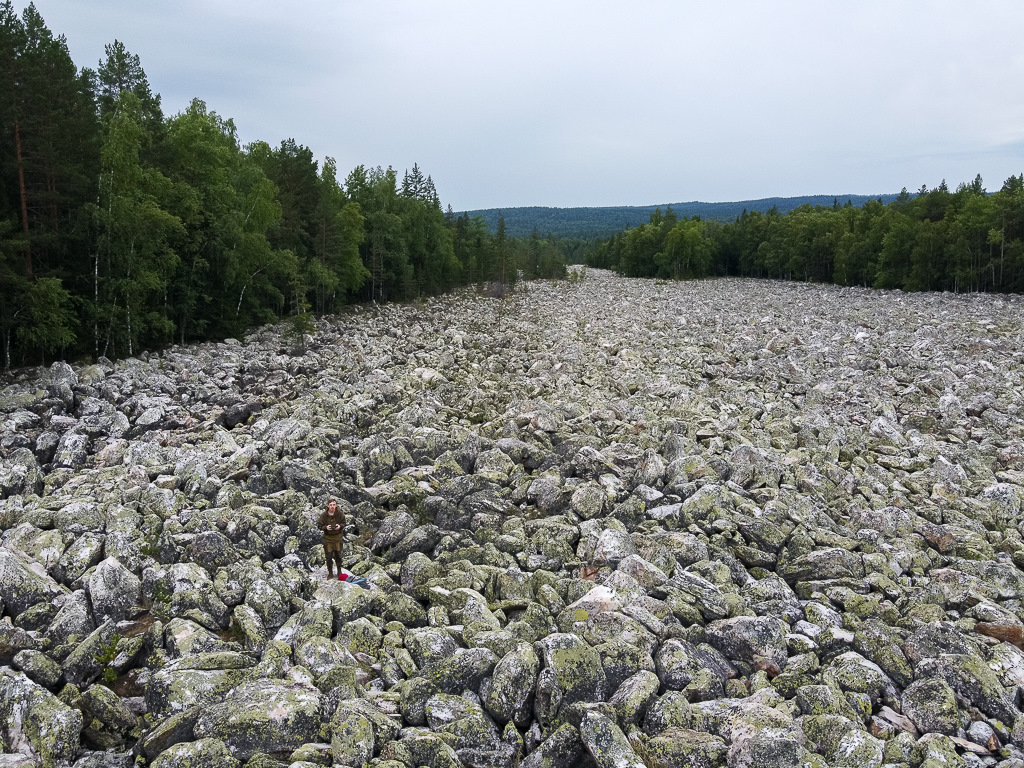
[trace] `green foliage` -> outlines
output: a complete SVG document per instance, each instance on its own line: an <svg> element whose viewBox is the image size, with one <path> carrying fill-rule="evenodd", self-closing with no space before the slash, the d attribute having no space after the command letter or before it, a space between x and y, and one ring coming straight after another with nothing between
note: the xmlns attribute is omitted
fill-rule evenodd
<svg viewBox="0 0 1024 768"><path fill-rule="evenodd" d="M778 210L745 211L729 225L691 218L676 221L673 213L653 212L650 221L599 242L587 255L588 265L613 269L627 276L677 278L734 275L867 286L885 289L944 291L990 291L1019 292L1024 290L1024 176L1010 177L999 192L986 194L979 176L951 193L944 183L932 190L923 187L914 198L904 191L886 206L880 198L862 205L800 206L781 216Z"/></svg>
<svg viewBox="0 0 1024 768"><path fill-rule="evenodd" d="M337 311L351 301L409 300L450 290L456 286L498 279L511 286L522 273L534 277L563 275L566 248L552 239L535 237L528 248L507 234L489 233L484 220L445 216L432 178L414 164L399 183L394 169L356 167L341 185L333 158L318 163L309 149L290 137L274 148L261 140L241 148L234 124L196 99L182 112L165 118L139 59L117 40L107 46L96 70L75 68L63 37L55 37L31 3L19 17L11 0L0 1L0 131L11 140L0 143L0 327L6 368L20 351L22 361L40 361L53 354L119 357L171 343L237 336L252 326L287 317L296 337L305 337L315 315Z"/></svg>
<svg viewBox="0 0 1024 768"><path fill-rule="evenodd" d="M110 666L116 657L116 652L117 646L121 638L115 633L108 644L102 647L98 653L94 656L94 660L103 667L103 678L105 683L111 684L117 679L117 673L115 669Z"/></svg>
<svg viewBox="0 0 1024 768"><path fill-rule="evenodd" d="M24 319L17 332L17 338L27 348L37 349L45 353L49 353L71 344L75 337L73 329L76 323L76 317L71 306L72 302L70 294L63 288L58 278L39 278L27 284L19 302L23 313Z"/></svg>

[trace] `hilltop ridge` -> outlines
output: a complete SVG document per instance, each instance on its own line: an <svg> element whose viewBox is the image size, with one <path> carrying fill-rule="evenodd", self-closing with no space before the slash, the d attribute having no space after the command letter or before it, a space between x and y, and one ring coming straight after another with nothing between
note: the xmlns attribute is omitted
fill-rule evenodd
<svg viewBox="0 0 1024 768"><path fill-rule="evenodd" d="M535 227L540 234L566 237L604 237L648 221L652 212L671 207L681 219L697 215L704 219L731 221L745 210L766 212L774 207L783 214L804 204L829 206L835 204L844 205L848 202L858 207L875 198L886 204L897 198L899 194L861 195L823 195L792 197L775 197L729 202L678 202L639 206L575 207L566 208L539 206L477 209L455 212L459 215L466 214L471 218L480 215L486 220L491 231L496 229L499 214L504 216L507 234L514 237L528 237Z"/></svg>

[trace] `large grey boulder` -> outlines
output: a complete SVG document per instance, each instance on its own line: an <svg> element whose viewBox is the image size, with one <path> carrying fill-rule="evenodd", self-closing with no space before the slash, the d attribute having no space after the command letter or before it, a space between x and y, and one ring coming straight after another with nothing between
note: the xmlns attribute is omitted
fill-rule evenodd
<svg viewBox="0 0 1024 768"><path fill-rule="evenodd" d="M146 711L158 718L185 711L197 706L210 706L222 701L225 695L246 679L253 661L233 658L220 659L221 654L206 654L194 657L185 657L154 672L150 678L145 691Z"/></svg>
<svg viewBox="0 0 1024 768"><path fill-rule="evenodd" d="M954 691L941 677L922 679L914 682L901 693L901 712L909 718L921 733L940 733L955 736L960 725Z"/></svg>
<svg viewBox="0 0 1024 768"><path fill-rule="evenodd" d="M15 495L41 494L44 486L44 474L39 465L36 455L26 447L20 447L11 452L10 456L0 464L0 498Z"/></svg>
<svg viewBox="0 0 1024 768"><path fill-rule="evenodd" d="M520 728L526 727L532 713L532 704L541 662L532 648L528 643L519 642L496 663L484 703L489 714L502 724L512 721Z"/></svg>
<svg viewBox="0 0 1024 768"><path fill-rule="evenodd" d="M673 728L662 732L645 743L645 751L657 765L667 768L723 768L730 746L721 738L709 733L682 728Z"/></svg>
<svg viewBox="0 0 1024 768"><path fill-rule="evenodd" d="M576 727L566 723L559 726L528 755L520 764L521 768L570 768L578 764L585 753L579 732Z"/></svg>
<svg viewBox="0 0 1024 768"><path fill-rule="evenodd" d="M554 722L562 718L568 707L579 702L604 701L606 696L606 679L599 654L583 639L572 633L554 633L537 642L543 661L543 667L538 677L535 708L536 717L543 722Z"/></svg>
<svg viewBox="0 0 1024 768"><path fill-rule="evenodd" d="M742 616L730 619L724 619L712 622L707 627L709 642L728 659L744 663L773 674L780 672L785 669L788 659L788 648L786 639L787 629L785 623L775 618Z"/></svg>
<svg viewBox="0 0 1024 768"><path fill-rule="evenodd" d="M111 619L116 622L124 619L126 615L139 601L141 582L139 578L113 557L108 557L97 565L86 580L86 587L95 616L97 621Z"/></svg>
<svg viewBox="0 0 1024 768"><path fill-rule="evenodd" d="M205 708L197 719L194 731L197 739L212 738L221 740L237 759L246 760L256 751L271 753L292 750L305 743L317 740L321 722L321 694L316 688L273 680L255 680L238 686L222 699Z"/></svg>
<svg viewBox="0 0 1024 768"><path fill-rule="evenodd" d="M107 620L79 642L74 649L63 662L65 680L69 683L81 687L96 680L104 671L104 663L100 660L106 655L106 651L114 641L115 629L115 621Z"/></svg>
<svg viewBox="0 0 1024 768"><path fill-rule="evenodd" d="M24 674L13 671L6 667L0 667L0 731L5 752L22 753L36 760L45 768L56 768L69 765L79 750L83 718L81 712L68 706L50 692L28 679Z"/></svg>
<svg viewBox="0 0 1024 768"><path fill-rule="evenodd" d="M646 768L644 761L637 755L623 732L614 721L597 711L588 711L583 716L579 730L581 741L595 764L600 768Z"/></svg>
<svg viewBox="0 0 1024 768"><path fill-rule="evenodd" d="M493 751L501 746L501 733L495 723L479 704L459 696L448 694L435 694L426 701L425 710L427 723L432 731L451 735L454 739L455 750L471 749Z"/></svg>
<svg viewBox="0 0 1024 768"><path fill-rule="evenodd" d="M206 738L193 741L183 742L172 745L158 755L151 764L152 768L240 768L242 763L232 755L228 748L222 741L212 738Z"/></svg>
<svg viewBox="0 0 1024 768"><path fill-rule="evenodd" d="M0 598L11 615L16 615L41 602L48 602L66 593L66 589L53 580L41 565L22 554L10 549L0 548Z"/></svg>

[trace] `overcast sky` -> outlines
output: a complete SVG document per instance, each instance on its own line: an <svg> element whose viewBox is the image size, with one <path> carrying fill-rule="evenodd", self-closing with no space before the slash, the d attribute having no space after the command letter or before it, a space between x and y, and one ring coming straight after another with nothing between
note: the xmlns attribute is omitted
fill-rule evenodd
<svg viewBox="0 0 1024 768"><path fill-rule="evenodd" d="M394 167L400 174L414 163L433 178L443 204L460 210L490 207L640 205L687 201L727 201L810 194L887 193L948 181L951 188L980 174L990 192L1024 169L1024 5L1019 0L959 2L892 0L843 3L812 0L685 2L678 0L373 0L163 0L36 0L36 6L53 33L65 35L76 65L97 67L105 43L118 39L140 59L167 115L182 111L194 96L236 124L241 141L295 139L320 157L336 157L341 178L357 165Z"/></svg>

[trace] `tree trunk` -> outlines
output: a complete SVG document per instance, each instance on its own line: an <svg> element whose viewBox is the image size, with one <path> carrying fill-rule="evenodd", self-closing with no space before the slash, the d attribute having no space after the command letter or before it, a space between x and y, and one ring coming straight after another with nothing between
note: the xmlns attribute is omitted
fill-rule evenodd
<svg viewBox="0 0 1024 768"><path fill-rule="evenodd" d="M33 275L32 257L29 236L29 225L26 189L25 185L23 161L21 147L19 122L15 120L14 127L16 155L18 173L23 232L26 240L25 267L26 276L31 279Z"/></svg>

